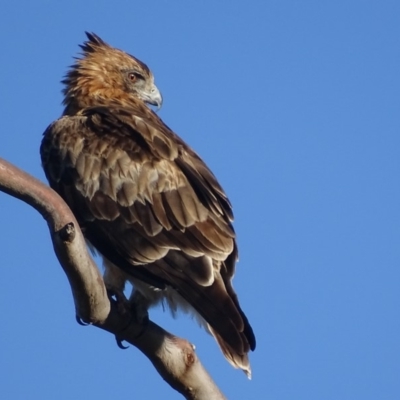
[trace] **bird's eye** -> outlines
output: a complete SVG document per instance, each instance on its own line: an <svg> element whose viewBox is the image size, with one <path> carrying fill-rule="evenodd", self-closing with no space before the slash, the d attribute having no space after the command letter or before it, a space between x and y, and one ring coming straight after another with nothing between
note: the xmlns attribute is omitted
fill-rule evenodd
<svg viewBox="0 0 400 400"><path fill-rule="evenodd" d="M131 72L129 74L128 72L128 77L131 82L135 82L137 79L137 75L135 73Z"/></svg>
<svg viewBox="0 0 400 400"><path fill-rule="evenodd" d="M142 75L136 72L128 72L128 78L131 82L135 82L140 79L142 79L143 81L144 77Z"/></svg>

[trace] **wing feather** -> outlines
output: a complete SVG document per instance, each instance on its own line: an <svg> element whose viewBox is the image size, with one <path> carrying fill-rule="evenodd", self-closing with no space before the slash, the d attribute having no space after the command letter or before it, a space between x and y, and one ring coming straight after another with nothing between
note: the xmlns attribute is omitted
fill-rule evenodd
<svg viewBox="0 0 400 400"><path fill-rule="evenodd" d="M153 211L158 221L163 227L165 230L169 231L173 228L172 227L171 223L167 216L166 211L163 204L162 195L161 193L157 192L153 193L153 202L152 207L153 205Z"/></svg>
<svg viewBox="0 0 400 400"><path fill-rule="evenodd" d="M255 346L254 334L241 308L231 284L237 257L234 231L231 222L233 217L230 203L217 180L201 159L150 110L145 107L131 108L110 104L106 106L85 108L77 116L63 116L46 130L41 148L42 163L51 186L60 193L68 203L82 226L89 241L110 261L138 279L160 288L171 286L203 316L227 357L233 365L248 369L247 351Z"/></svg>

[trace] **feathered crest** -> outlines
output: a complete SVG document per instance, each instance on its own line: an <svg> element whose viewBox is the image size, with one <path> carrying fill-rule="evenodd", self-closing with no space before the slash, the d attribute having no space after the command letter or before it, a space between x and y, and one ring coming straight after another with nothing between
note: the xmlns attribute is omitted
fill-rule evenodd
<svg viewBox="0 0 400 400"><path fill-rule="evenodd" d="M99 36L92 32L92 33L85 31L86 37L87 35L88 40L83 43L84 44L78 46L86 53L92 53L96 51L100 47L111 48L111 46L109 45L99 37Z"/></svg>
<svg viewBox="0 0 400 400"><path fill-rule="evenodd" d="M88 58L93 55L94 57L98 52L102 53L107 52L108 54L112 54L117 57L122 61L127 57L134 60L144 71L146 74L150 74L150 71L147 65L132 55L116 48L112 46L107 43L94 33L85 31L88 40L79 46L83 51L83 57L76 57L75 59L79 61ZM77 67L77 65L73 65L72 68Z"/></svg>

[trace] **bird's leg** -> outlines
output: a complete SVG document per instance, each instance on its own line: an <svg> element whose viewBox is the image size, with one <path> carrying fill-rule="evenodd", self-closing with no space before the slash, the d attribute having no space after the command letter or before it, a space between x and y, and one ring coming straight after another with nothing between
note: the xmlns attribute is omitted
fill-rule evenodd
<svg viewBox="0 0 400 400"><path fill-rule="evenodd" d="M120 269L113 264L107 259L103 259L103 263L105 270L103 278L110 301L114 301L116 303L119 313L123 315L127 313L130 309L130 304L126 297L124 293L125 285L127 278L126 274Z"/></svg>
<svg viewBox="0 0 400 400"><path fill-rule="evenodd" d="M149 318L148 310L150 305L149 302L143 294L138 290L134 289L129 299L130 309L135 319L139 324L143 324L147 322Z"/></svg>
<svg viewBox="0 0 400 400"><path fill-rule="evenodd" d="M145 297L137 290L133 289L132 293L128 302L123 292L122 293L123 299L121 303L121 293L116 296L115 293L112 295L118 298L118 307L123 307L123 312L125 313L130 312L131 317L134 322L139 325L143 326L149 321L148 312L148 303ZM118 347L122 349L126 349L129 347L123 345L123 340L117 334L115 337Z"/></svg>
<svg viewBox="0 0 400 400"><path fill-rule="evenodd" d="M103 280L105 284L110 301L115 303L120 314L123 315L129 314L134 322L139 325L145 325L149 319L148 314L148 309L150 304L144 295L134 287L128 301L124 293L125 285L128 280L133 284L131 277L104 257L103 262L105 269ZM121 348L127 348L122 345L122 341L117 335L116 337L117 344Z"/></svg>
<svg viewBox="0 0 400 400"><path fill-rule="evenodd" d="M106 288L109 300L115 302L117 306L118 312L122 315L123 315L130 311L130 303L122 290L118 290L117 288L106 285Z"/></svg>

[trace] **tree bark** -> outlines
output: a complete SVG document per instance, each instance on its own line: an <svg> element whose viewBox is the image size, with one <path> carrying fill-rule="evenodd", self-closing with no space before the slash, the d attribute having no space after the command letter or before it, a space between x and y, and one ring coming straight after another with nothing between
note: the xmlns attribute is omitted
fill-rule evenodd
<svg viewBox="0 0 400 400"><path fill-rule="evenodd" d="M187 340L176 337L150 320L142 321L137 321L129 311L121 313L115 302L109 299L102 277L94 261L88 253L84 237L74 216L69 208L59 195L40 181L0 158L0 190L27 203L38 211L47 221L55 253L69 281L74 299L76 315L83 321L114 334L120 340L124 340L136 347L147 356L164 380L187 399L206 400L215 400L226 399L202 365L195 352L193 347Z"/></svg>

